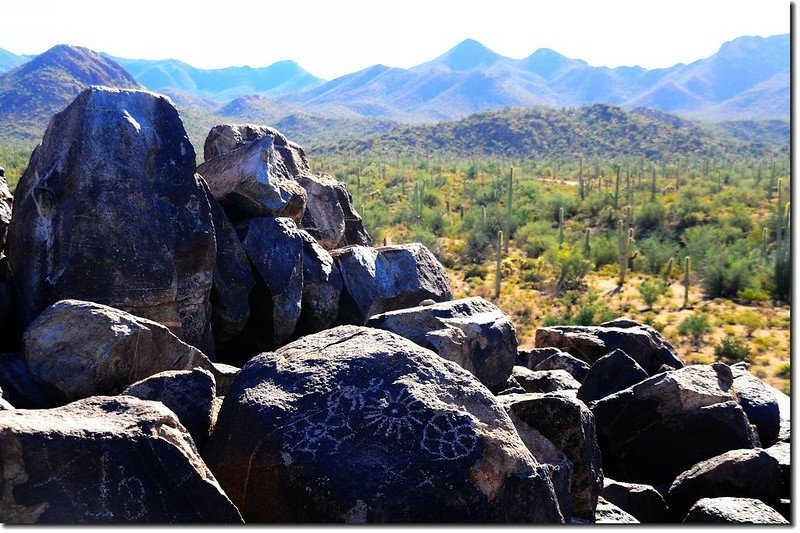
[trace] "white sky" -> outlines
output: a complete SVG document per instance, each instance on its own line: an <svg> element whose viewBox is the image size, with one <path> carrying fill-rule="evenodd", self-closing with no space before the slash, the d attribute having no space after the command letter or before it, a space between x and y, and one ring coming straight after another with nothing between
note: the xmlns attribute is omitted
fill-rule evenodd
<svg viewBox="0 0 800 533"><path fill-rule="evenodd" d="M710 56L725 42L742 35L774 35L790 33L789 0L547 0L408 0L400 1L370 0L224 0L208 1L138 0L131 2L108 0L0 0L0 47L19 54L38 54L58 43L80 45L121 57L154 59L175 58L204 69L237 65L266 66L282 59L293 59L315 75L329 79L379 63L405 68L433 59L466 38L474 38L500 54L516 58L526 57L539 48L549 48L596 66L638 65L648 68L665 67Z"/></svg>

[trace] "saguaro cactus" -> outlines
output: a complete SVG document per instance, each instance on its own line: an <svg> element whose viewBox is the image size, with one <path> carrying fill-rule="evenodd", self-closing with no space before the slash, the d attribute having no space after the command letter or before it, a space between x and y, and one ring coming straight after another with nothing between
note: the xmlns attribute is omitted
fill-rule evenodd
<svg viewBox="0 0 800 533"><path fill-rule="evenodd" d="M654 201L656 196L656 171L655 164L652 164L651 171L651 201Z"/></svg>
<svg viewBox="0 0 800 533"><path fill-rule="evenodd" d="M559 245L563 244L564 234L564 211L563 207L559 207Z"/></svg>
<svg viewBox="0 0 800 533"><path fill-rule="evenodd" d="M620 166L618 163L616 166L616 176L615 189L614 200L613 205L614 209L618 209L619 205L620 189Z"/></svg>
<svg viewBox="0 0 800 533"><path fill-rule="evenodd" d="M591 250L590 237L590 230L591 229L587 228L584 233L584 237L583 254L585 258L589 258Z"/></svg>
<svg viewBox="0 0 800 533"><path fill-rule="evenodd" d="M683 281L684 289L684 298L683 309L688 308L689 300L690 274L691 260L689 256L684 257L684 277Z"/></svg>
<svg viewBox="0 0 800 533"><path fill-rule="evenodd" d="M495 299L499 298L500 293L501 289L502 263L502 254L503 232L498 230L497 245L496 264L495 287Z"/></svg>
<svg viewBox="0 0 800 533"><path fill-rule="evenodd" d="M619 264L620 270L619 283L619 287L623 287L628 267L631 251L635 242L633 238L633 229L629 228L627 232L625 230L623 220L618 220L619 242Z"/></svg>
<svg viewBox="0 0 800 533"><path fill-rule="evenodd" d="M510 169L508 184L507 212L506 217L506 227L505 246L504 250L506 254L509 252L510 240L512 221L512 212L513 190L513 166Z"/></svg>
<svg viewBox="0 0 800 533"><path fill-rule="evenodd" d="M581 155L579 162L579 188L580 198L582 202L585 198L585 188L583 174L583 158Z"/></svg>
<svg viewBox="0 0 800 533"><path fill-rule="evenodd" d="M669 286L674 264L674 258L670 257L665 268L663 280L665 285Z"/></svg>

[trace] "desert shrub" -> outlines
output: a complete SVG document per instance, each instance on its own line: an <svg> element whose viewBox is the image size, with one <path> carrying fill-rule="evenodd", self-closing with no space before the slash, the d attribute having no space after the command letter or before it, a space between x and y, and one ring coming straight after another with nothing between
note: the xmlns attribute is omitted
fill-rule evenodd
<svg viewBox="0 0 800 533"><path fill-rule="evenodd" d="M760 314L751 310L747 310L738 314L736 318L737 322L742 325L745 329L747 337L752 337L754 331L762 327L763 325L763 320Z"/></svg>
<svg viewBox="0 0 800 533"><path fill-rule="evenodd" d="M666 291L666 286L660 281L656 281L646 280L639 284L638 289L642 299L649 308L652 309L653 305Z"/></svg>
<svg viewBox="0 0 800 533"><path fill-rule="evenodd" d="M769 300L770 296L767 292L761 289L750 287L745 287L737 293L738 298L745 302L763 302Z"/></svg>
<svg viewBox="0 0 800 533"><path fill-rule="evenodd" d="M717 359L727 364L733 364L742 361L751 361L751 351L746 341L740 338L732 336L726 336L721 341L713 350Z"/></svg>
<svg viewBox="0 0 800 533"><path fill-rule="evenodd" d="M790 363L784 363L779 365L774 376L784 379L791 379L791 370Z"/></svg>
<svg viewBox="0 0 800 533"><path fill-rule="evenodd" d="M539 257L556 244L556 239L552 226L549 222L541 221L531 221L517 229L515 238L517 246L524 250L527 256L531 258L535 258Z"/></svg>
<svg viewBox="0 0 800 533"><path fill-rule="evenodd" d="M661 227L666 217L666 211L662 202L657 199L656 201L643 204L636 214L635 221L637 231L644 235L652 233Z"/></svg>
<svg viewBox="0 0 800 533"><path fill-rule="evenodd" d="M711 328L708 316L703 313L693 313L685 318L678 327L678 333L682 336L691 336L694 347L698 347L702 342L703 337L707 334L711 332Z"/></svg>
<svg viewBox="0 0 800 533"><path fill-rule="evenodd" d="M593 238L591 242L590 258L595 267L599 269L606 265L616 264L619 259L619 247L618 240L614 237L606 235L600 235Z"/></svg>
<svg viewBox="0 0 800 533"><path fill-rule="evenodd" d="M550 327L557 326L563 324L563 321L558 317L554 315L550 314L543 319L543 327Z"/></svg>
<svg viewBox="0 0 800 533"><path fill-rule="evenodd" d="M679 247L675 242L671 242L655 236L651 236L638 241L637 246L643 256L642 264L645 271L651 274L657 275L661 274L670 257L677 258L679 255Z"/></svg>
<svg viewBox="0 0 800 533"><path fill-rule="evenodd" d="M466 245L459 254L462 264L476 264L481 263L487 260L492 251L492 246L493 242L484 233L473 233L468 236Z"/></svg>
<svg viewBox="0 0 800 533"><path fill-rule="evenodd" d="M727 298L735 298L744 288L753 287L756 283L756 277L752 262L748 259L737 257L727 249L720 249L715 256L706 257L700 268L700 284L705 297L711 299L722 297Z"/></svg>
<svg viewBox="0 0 800 533"><path fill-rule="evenodd" d="M554 269L555 275L555 284L559 290L574 289L580 287L589 271L591 264L583 257L582 252L575 247L566 243L557 248L551 249L548 253L548 260Z"/></svg>

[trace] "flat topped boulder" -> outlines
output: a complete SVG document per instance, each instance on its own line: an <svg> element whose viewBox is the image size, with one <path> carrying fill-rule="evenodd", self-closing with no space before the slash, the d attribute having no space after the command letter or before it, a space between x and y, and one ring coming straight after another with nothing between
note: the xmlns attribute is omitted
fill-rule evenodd
<svg viewBox="0 0 800 533"><path fill-rule="evenodd" d="M338 266L344 281L345 291L339 313L339 323L362 325L371 317L378 314L399 309L418 306L420 302L429 299L439 302L452 300L452 293L445 269L428 249L420 243L373 248L362 246L350 246L330 252Z"/></svg>
<svg viewBox="0 0 800 533"><path fill-rule="evenodd" d="M479 297L473 297L430 305L413 307L375 315L368 321L367 326L388 330L412 341L467 369L489 388L496 388L508 381L516 356L517 340L515 330L507 316L493 304Z"/></svg>
<svg viewBox="0 0 800 533"><path fill-rule="evenodd" d="M241 517L200 457L189 435L172 412L160 403L140 400L129 396L108 397L96 396L55 409L0 411L0 456L4 477L0 522L11 524L36 523L45 524L160 523L241 523Z"/></svg>
<svg viewBox="0 0 800 533"><path fill-rule="evenodd" d="M731 524L791 524L779 512L757 499L752 498L719 497L715 498L703 498L694 505L684 519L682 523Z"/></svg>
<svg viewBox="0 0 800 533"><path fill-rule="evenodd" d="M48 305L63 299L80 299L106 304L163 324L188 343L208 352L213 351L209 322L209 300L215 256L215 238L209 203L200 177L195 172L195 153L175 108L167 98L149 92L95 88L84 90L66 109L53 117L40 144L35 150L17 188L14 209L8 236L8 253L20 304L20 319L26 326Z"/></svg>
<svg viewBox="0 0 800 533"><path fill-rule="evenodd" d="M199 350L181 341L161 324L103 305L75 300L65 300L56 303L44 310L28 328L23 337L25 358L32 377L50 396L63 403L95 395L116 394L132 383L166 370L187 370L197 367L213 370L211 363Z"/></svg>
<svg viewBox="0 0 800 533"><path fill-rule="evenodd" d="M520 439L512 423L490 392L463 368L393 333L369 328L344 326L301 338L277 351L252 358L240 372L223 402L214 431L203 453L208 465L248 522L312 522L391 523L434 522L564 522L544 467L537 463Z"/></svg>
<svg viewBox="0 0 800 533"><path fill-rule="evenodd" d="M556 347L564 350L590 364L616 349L620 349L633 359L650 375L658 373L663 364L673 368L682 368L684 365L673 346L659 333L651 327L626 319L618 319L599 326L559 326L540 328L536 331L535 342L537 347Z"/></svg>

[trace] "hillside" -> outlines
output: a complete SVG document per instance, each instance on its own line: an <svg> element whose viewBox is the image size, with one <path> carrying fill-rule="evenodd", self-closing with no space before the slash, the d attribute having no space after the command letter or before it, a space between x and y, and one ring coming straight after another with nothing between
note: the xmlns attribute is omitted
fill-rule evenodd
<svg viewBox="0 0 800 533"><path fill-rule="evenodd" d="M64 45L58 45L28 62L0 75L0 144L24 141L38 141L51 116L68 105L81 90L91 85L102 85L120 88L143 88L126 70L119 65L89 49Z"/></svg>
<svg viewBox="0 0 800 533"><path fill-rule="evenodd" d="M0 73L7 71L28 61L31 59L30 57L17 55L7 50L0 48Z"/></svg>
<svg viewBox="0 0 800 533"><path fill-rule="evenodd" d="M404 126L369 138L314 146L314 152L319 154L370 153L387 156L396 154L422 156L437 153L460 157L473 157L558 158L576 156L668 158L676 155L710 157L740 156L745 153L757 156L788 149L786 142L775 146L752 142L756 137L735 139L725 131L739 131L747 126L730 126L729 130L720 127L714 132L696 123L660 112L645 109L629 112L615 106L597 104L586 107L558 110L542 108L487 111L459 120L428 125Z"/></svg>
<svg viewBox="0 0 800 533"><path fill-rule="evenodd" d="M267 96L277 96L304 90L318 85L325 81L308 72L294 61L281 61L264 68L255 68L247 66L205 70L194 67L183 62L172 59L160 60L127 59L113 57L112 59L128 70L141 84L154 91L174 90L208 98L221 102L252 94Z"/></svg>

